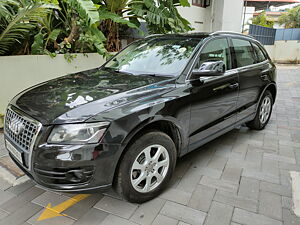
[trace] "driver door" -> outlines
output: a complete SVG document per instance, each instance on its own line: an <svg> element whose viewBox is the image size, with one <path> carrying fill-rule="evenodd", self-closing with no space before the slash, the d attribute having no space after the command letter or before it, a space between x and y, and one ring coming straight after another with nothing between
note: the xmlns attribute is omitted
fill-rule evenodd
<svg viewBox="0 0 300 225"><path fill-rule="evenodd" d="M232 69L232 65L231 52L229 46L228 38L216 38L209 41L203 48L194 66L194 69L199 69L204 62L219 61L223 61L226 67L225 73L221 76L207 77L199 78L203 80L203 85L191 86L190 89L191 111L189 134L189 151L190 151L213 139L217 136L227 131L236 121L236 108L238 96L238 74L236 69Z"/></svg>

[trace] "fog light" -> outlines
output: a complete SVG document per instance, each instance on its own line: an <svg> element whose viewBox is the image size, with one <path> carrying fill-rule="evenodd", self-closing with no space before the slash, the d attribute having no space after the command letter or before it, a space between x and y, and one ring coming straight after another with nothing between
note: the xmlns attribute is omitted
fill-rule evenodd
<svg viewBox="0 0 300 225"><path fill-rule="evenodd" d="M86 179L85 174L84 176L83 170L70 170L72 171L68 171L66 175L66 179L72 182L80 182Z"/></svg>

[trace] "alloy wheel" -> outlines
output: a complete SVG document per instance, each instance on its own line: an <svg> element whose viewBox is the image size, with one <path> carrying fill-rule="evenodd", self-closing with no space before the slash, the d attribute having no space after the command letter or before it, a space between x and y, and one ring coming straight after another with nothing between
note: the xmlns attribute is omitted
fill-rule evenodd
<svg viewBox="0 0 300 225"><path fill-rule="evenodd" d="M142 151L135 159L131 169L131 174L130 176L132 185L135 190L142 193L146 193L152 191L162 183L167 174L169 167L170 161L168 152L164 146L155 144L157 145L151 145L142 150Z"/></svg>
<svg viewBox="0 0 300 225"><path fill-rule="evenodd" d="M260 107L259 119L261 123L261 124L265 124L267 121L270 115L271 109L271 100L269 96L265 96L265 98L264 98Z"/></svg>

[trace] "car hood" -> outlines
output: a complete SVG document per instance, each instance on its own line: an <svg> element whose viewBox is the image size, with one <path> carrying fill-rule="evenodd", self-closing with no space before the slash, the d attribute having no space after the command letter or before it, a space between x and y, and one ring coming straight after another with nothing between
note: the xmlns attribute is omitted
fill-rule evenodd
<svg viewBox="0 0 300 225"><path fill-rule="evenodd" d="M165 83L174 83L174 78L145 76L137 76L118 73L98 68L65 76L42 83L26 90L17 95L12 101L11 104L39 121L44 125L66 123L82 122L96 114L132 102L149 95L168 90L171 87Z"/></svg>

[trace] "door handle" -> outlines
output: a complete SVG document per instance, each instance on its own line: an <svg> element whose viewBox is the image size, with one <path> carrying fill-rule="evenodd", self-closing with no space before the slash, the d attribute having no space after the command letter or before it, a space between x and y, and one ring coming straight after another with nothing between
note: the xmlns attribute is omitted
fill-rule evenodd
<svg viewBox="0 0 300 225"><path fill-rule="evenodd" d="M235 89L239 87L239 84L238 83L235 83L228 86L230 87L228 88Z"/></svg>

